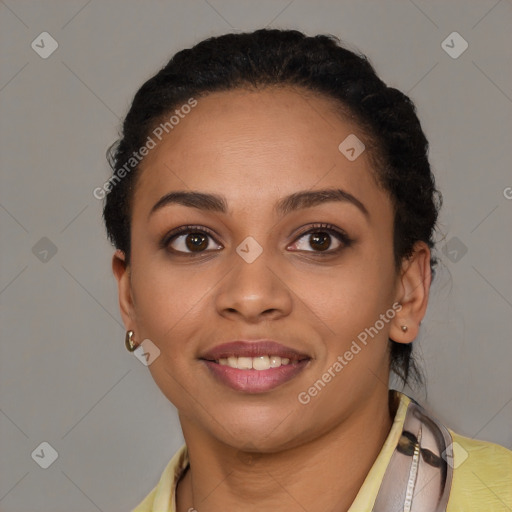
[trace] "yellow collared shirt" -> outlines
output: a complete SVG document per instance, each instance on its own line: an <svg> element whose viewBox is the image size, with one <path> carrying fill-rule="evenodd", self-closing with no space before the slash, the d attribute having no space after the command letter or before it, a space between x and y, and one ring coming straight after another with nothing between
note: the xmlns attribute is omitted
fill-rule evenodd
<svg viewBox="0 0 512 512"><path fill-rule="evenodd" d="M453 439L454 455L453 478L447 512L512 512L512 451L493 443L473 439L459 435L448 429ZM380 452L348 512L371 512L387 467L400 438L410 398L403 393L397 392L401 398L392 427ZM131 512L176 512L176 491L177 483L189 463L187 447L183 445L175 454L166 467L158 483L140 504Z"/></svg>

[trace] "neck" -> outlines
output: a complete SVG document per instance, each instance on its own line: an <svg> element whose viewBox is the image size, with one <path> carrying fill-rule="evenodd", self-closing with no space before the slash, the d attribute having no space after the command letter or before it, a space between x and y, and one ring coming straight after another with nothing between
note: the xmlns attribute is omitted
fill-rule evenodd
<svg viewBox="0 0 512 512"><path fill-rule="evenodd" d="M177 512L185 512L195 508L198 512L223 512L227 510L243 510L249 512L268 510L292 512L335 510L341 512L348 511L381 449L390 430L396 410L394 404L389 404L387 389L383 389L373 395L369 402L346 420L308 443L277 453L245 453L218 441L180 415L180 419L189 454L190 468L179 482L177 492Z"/></svg>

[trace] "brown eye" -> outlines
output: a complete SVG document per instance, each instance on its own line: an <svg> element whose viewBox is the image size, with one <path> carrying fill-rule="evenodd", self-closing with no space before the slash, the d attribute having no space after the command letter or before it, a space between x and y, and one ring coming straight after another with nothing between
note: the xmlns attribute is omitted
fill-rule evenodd
<svg viewBox="0 0 512 512"><path fill-rule="evenodd" d="M214 249L222 249L221 245L217 243L211 235L205 231L196 229L184 227L177 232L172 233L163 240L162 246L166 248L171 252L177 253L190 254L194 253L199 254Z"/></svg>
<svg viewBox="0 0 512 512"><path fill-rule="evenodd" d="M331 242L331 235L325 232L319 232L308 235L310 236L309 243L312 248L320 251L324 251L330 248Z"/></svg>
<svg viewBox="0 0 512 512"><path fill-rule="evenodd" d="M187 248L191 251L198 251L205 250L208 246L208 241L207 236L200 233L192 233L187 235L185 239L185 244Z"/></svg>
<svg viewBox="0 0 512 512"><path fill-rule="evenodd" d="M345 247L349 247L353 241L343 232L329 225L318 225L299 236L299 238L289 247L295 250L308 252L332 254L336 253Z"/></svg>

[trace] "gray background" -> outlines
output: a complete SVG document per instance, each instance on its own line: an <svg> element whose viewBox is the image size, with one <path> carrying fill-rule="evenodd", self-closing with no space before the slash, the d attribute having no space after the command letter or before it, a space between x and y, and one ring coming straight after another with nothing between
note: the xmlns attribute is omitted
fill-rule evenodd
<svg viewBox="0 0 512 512"><path fill-rule="evenodd" d="M177 51L211 35L263 27L298 28L310 34L331 32L369 56L383 80L412 96L431 145L431 160L445 199L439 239L440 266L418 347L428 379L427 391L410 392L458 433L512 447L512 386L510 374L512 313L511 232L511 197L512 127L512 1L341 1L267 0L258 2L217 0L181 2L145 1L32 1L0 0L0 90L1 176L0 211L1 242L0 291L2 331L0 366L0 510L4 512L47 511L125 511L135 506L154 486L182 438L175 410L155 385L147 368L124 349L124 330L118 310L117 292L110 268L112 249L107 242L101 220L101 204L91 193L109 177L104 151L117 137L118 127L137 88ZM30 455L45 440L58 452L58 459L47 469L42 469ZM44 60L30 46L42 31L48 31L60 46ZM452 31L458 31L470 46L455 60L440 45Z"/></svg>

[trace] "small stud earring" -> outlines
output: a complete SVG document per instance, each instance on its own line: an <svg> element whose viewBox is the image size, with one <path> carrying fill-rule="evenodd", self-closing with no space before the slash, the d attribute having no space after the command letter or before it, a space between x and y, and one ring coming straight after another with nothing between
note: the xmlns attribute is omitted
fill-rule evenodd
<svg viewBox="0 0 512 512"><path fill-rule="evenodd" d="M125 343L125 345L128 351L132 352L136 350L137 346L134 342L133 340L134 330L130 330L126 332Z"/></svg>
<svg viewBox="0 0 512 512"><path fill-rule="evenodd" d="M407 332L408 328L406 325L402 325L401 328L401 329L404 333Z"/></svg>

